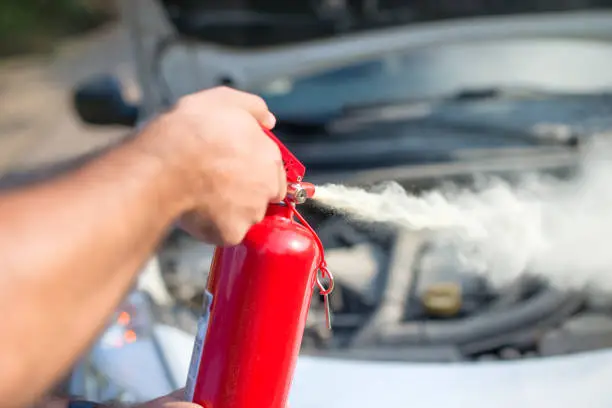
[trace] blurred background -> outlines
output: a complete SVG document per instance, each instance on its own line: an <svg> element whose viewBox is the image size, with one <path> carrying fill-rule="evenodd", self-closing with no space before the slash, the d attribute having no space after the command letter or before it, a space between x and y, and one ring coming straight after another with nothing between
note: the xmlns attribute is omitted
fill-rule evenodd
<svg viewBox="0 0 612 408"><path fill-rule="evenodd" d="M106 144L125 131L110 128L98 129L83 125L74 114L71 105L70 93L73 86L80 80L94 74L111 70L126 80L126 92L130 92L129 84L133 83L130 53L126 36L118 21L118 7L115 2L100 0L62 0L56 1L34 0L7 0L0 3L0 91L1 97L0 122L0 174L9 169L24 169L52 160L74 156Z"/></svg>

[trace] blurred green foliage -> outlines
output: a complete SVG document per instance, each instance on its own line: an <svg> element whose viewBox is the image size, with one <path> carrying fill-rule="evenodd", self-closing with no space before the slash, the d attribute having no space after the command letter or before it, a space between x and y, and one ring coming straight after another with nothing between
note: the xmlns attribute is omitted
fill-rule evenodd
<svg viewBox="0 0 612 408"><path fill-rule="evenodd" d="M83 32L93 28L115 16L116 10L115 1L111 0L0 0L0 55L7 55L34 52L50 52L57 40L63 37Z"/></svg>

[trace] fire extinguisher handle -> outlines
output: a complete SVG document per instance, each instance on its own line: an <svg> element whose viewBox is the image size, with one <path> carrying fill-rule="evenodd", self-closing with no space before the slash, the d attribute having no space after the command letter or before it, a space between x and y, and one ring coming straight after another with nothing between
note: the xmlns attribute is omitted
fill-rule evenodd
<svg viewBox="0 0 612 408"><path fill-rule="evenodd" d="M281 155L285 169L288 184L293 183L297 183L301 182L305 174L306 168L284 144L269 130L265 128L262 128L266 135L274 141L277 145L281 153Z"/></svg>

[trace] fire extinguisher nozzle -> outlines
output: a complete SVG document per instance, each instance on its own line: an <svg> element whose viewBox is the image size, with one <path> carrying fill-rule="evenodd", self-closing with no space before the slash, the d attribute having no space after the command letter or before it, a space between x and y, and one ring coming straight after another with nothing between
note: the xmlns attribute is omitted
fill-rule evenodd
<svg viewBox="0 0 612 408"><path fill-rule="evenodd" d="M302 182L301 185L304 190L305 190L307 197L307 198L311 199L314 197L316 189L314 184L306 182Z"/></svg>
<svg viewBox="0 0 612 408"><path fill-rule="evenodd" d="M291 201L297 204L301 204L305 202L308 198L312 198L315 192L315 188L313 184L305 182L301 183L292 183L288 185L287 194L287 198Z"/></svg>

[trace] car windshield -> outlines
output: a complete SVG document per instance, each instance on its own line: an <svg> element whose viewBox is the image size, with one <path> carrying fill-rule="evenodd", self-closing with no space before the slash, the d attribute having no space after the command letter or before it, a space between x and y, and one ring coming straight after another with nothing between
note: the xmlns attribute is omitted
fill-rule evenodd
<svg viewBox="0 0 612 408"><path fill-rule="evenodd" d="M401 52L393 52L346 64L305 76L276 78L252 89L265 98L273 111L283 118L309 118L337 116L348 107L387 104L394 101L411 104L416 110L430 109L429 104L445 99L471 100L479 98L461 98L456 95L471 95L493 99L496 95L506 99L530 97L557 97L561 94L578 94L608 92L612 87L612 76L606 68L612 65L612 26L608 42L599 40L554 38L550 39L524 38L458 43ZM513 92L490 92L507 87ZM537 59L529 57L537 54Z"/></svg>

